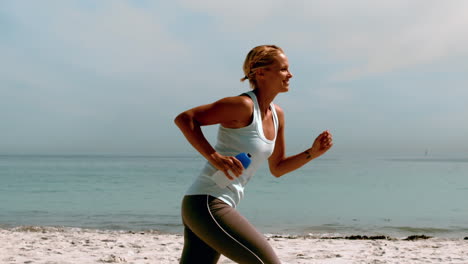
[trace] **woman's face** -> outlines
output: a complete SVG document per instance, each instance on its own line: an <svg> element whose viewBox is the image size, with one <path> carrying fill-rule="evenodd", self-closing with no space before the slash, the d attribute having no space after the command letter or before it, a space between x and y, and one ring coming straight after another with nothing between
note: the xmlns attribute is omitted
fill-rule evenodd
<svg viewBox="0 0 468 264"><path fill-rule="evenodd" d="M265 85L271 89L275 89L279 92L287 92L289 89L289 79L293 77L289 70L289 66L288 59L282 52L276 58L273 64L264 68L262 78Z"/></svg>

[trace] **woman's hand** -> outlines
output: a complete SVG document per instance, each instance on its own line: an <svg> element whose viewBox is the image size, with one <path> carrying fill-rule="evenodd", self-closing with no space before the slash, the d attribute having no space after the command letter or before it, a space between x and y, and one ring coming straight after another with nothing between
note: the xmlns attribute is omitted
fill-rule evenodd
<svg viewBox="0 0 468 264"><path fill-rule="evenodd" d="M311 157L316 158L322 155L330 149L333 145L332 135L328 130L323 132L315 139L315 140L311 148L307 151Z"/></svg>
<svg viewBox="0 0 468 264"><path fill-rule="evenodd" d="M227 178L231 180L235 179L231 177L228 172L229 170L233 172L236 177L239 177L242 173L244 168L243 167L242 163L236 158L232 156L224 156L220 154L217 151L210 156L211 157L209 161L214 167L221 171L223 171Z"/></svg>

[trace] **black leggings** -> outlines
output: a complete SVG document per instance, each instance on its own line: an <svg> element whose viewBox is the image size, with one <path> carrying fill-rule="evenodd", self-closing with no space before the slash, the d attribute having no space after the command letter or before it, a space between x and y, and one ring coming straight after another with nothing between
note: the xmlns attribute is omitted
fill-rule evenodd
<svg viewBox="0 0 468 264"><path fill-rule="evenodd" d="M221 254L238 263L255 264L275 264L280 262L272 248L263 235L256 230L238 211L219 199L213 197L208 195L190 195L184 197L182 204L182 217L185 228L184 231L184 247L180 263L217 263Z"/></svg>

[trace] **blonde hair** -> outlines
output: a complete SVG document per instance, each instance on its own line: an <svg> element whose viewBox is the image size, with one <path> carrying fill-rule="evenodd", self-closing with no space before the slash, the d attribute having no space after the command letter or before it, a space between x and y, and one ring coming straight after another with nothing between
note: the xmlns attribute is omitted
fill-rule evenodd
<svg viewBox="0 0 468 264"><path fill-rule="evenodd" d="M275 62L275 57L280 54L284 53L282 49L275 45L262 45L254 48L248 53L245 60L243 65L243 69L245 76L239 80L242 82L248 79L251 87L255 89L257 85L255 77L255 73L257 69L271 65Z"/></svg>

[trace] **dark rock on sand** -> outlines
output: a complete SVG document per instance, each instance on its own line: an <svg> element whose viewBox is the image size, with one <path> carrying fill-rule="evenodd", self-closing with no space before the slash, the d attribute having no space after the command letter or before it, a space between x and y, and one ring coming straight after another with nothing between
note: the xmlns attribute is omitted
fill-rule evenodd
<svg viewBox="0 0 468 264"><path fill-rule="evenodd" d="M406 237L408 238L402 239L408 241L412 241L426 239L432 238L431 236L421 235L414 235L410 236Z"/></svg>
<svg viewBox="0 0 468 264"><path fill-rule="evenodd" d="M386 236L362 236L358 235L356 236L349 236L345 237L345 239L352 240L385 240L390 238Z"/></svg>
<svg viewBox="0 0 468 264"><path fill-rule="evenodd" d="M322 239L339 239L356 240L388 240L392 239L390 237L381 235L382 236L371 236L351 235L353 236L337 237L326 237Z"/></svg>

